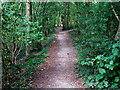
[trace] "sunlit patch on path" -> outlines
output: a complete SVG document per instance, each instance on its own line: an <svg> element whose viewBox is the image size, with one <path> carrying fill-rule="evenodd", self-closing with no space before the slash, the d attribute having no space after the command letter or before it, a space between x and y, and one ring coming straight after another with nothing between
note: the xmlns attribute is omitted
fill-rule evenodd
<svg viewBox="0 0 120 90"><path fill-rule="evenodd" d="M82 81L84 80L80 79L75 79L76 75L74 72L74 63L75 63L77 59L75 57L75 53L76 53L74 49L74 47L73 47L68 35L68 31L61 31L61 28L58 28L56 32L57 32L55 36L55 38L52 44L51 48L49 48L49 51L50 55L47 59L47 62L43 64L43 66L38 68L37 72L33 81L36 84L32 87L35 88L83 88L86 87L82 85Z"/></svg>

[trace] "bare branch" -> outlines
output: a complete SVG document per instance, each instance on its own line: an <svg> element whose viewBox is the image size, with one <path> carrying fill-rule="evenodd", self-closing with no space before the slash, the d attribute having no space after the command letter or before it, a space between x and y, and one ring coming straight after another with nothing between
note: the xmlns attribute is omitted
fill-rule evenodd
<svg viewBox="0 0 120 90"><path fill-rule="evenodd" d="M114 14L118 21L120 22L120 19L115 10L112 4L111 3L111 7ZM111 0L109 1L112 2Z"/></svg>

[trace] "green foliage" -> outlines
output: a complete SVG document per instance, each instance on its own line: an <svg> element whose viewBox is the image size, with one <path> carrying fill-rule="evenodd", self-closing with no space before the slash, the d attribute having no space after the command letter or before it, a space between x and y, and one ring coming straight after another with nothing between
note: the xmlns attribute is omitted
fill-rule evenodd
<svg viewBox="0 0 120 90"><path fill-rule="evenodd" d="M118 24L111 9L110 4L110 3L105 2L107 3L90 3L89 6L85 6L87 5L83 3L79 3L81 8L77 10L81 13L79 17L79 26L78 29L75 34L72 34L73 41L74 45L78 51L78 55L77 56L79 60L78 60L76 68L76 72L79 74L77 78L81 77L85 78L85 80L84 84L85 84L93 88L97 87L100 88L119 88L120 82L120 70L119 72L120 64L119 62L120 58L120 41L115 41L114 37L115 37L117 29L118 28L113 26L118 26ZM82 27L81 30L79 27ZM112 17L112 21L111 19Z"/></svg>
<svg viewBox="0 0 120 90"><path fill-rule="evenodd" d="M10 76L9 77L12 79L12 83L10 84L6 82L4 82L4 83L6 87L5 88L11 87L12 88L22 87L26 87L30 85L31 85L31 83L27 83L33 78L30 76L34 75L34 70L35 72L36 66L37 68L40 64L45 62L45 61L44 57L45 59L44 53L46 53L41 51L42 53L35 54L31 54L29 57L19 60L18 64L13 65L10 69L7 70L11 70L6 72L8 72ZM7 75L4 75L4 78L7 77L9 76Z"/></svg>
<svg viewBox="0 0 120 90"><path fill-rule="evenodd" d="M82 77L86 79L85 84L86 84L92 87L107 88L109 87L114 88L118 88L120 84L120 77L119 79L120 74L119 70L120 66L119 61L120 57L119 52L120 54L120 42L114 40L118 26L118 22L116 19L111 7L112 3L119 17L119 4L106 2L102 3L86 3L72 2L68 3L60 2L62 3L44 2L30 2L30 16L26 16L26 3L22 2L11 2L7 3L3 3L2 16L2 31L1 29L2 36L2 40L3 48L2 46L3 68L3 88L20 87L24 87L29 86L30 83L25 83L30 80L34 70L38 66L46 60L43 59L47 56L46 51L46 47L49 46L54 36L48 38L50 34L54 34L56 26L60 26L62 20L61 19L63 15L63 19L65 27L65 29L77 28L75 36L73 42L77 49L79 53L78 54L79 61L76 63L77 65L76 69L79 74L78 78L82 76ZM28 45L31 52L29 56L25 56L25 52L28 50ZM39 52L35 54L31 54L34 50ZM47 44L43 47L42 44Z"/></svg>
<svg viewBox="0 0 120 90"><path fill-rule="evenodd" d="M48 42L40 52L33 54L31 54L27 57L21 58L18 63L11 66L9 66L9 62L7 63L6 64L7 68L8 66L9 68L8 67L6 72L9 74L5 74L3 78L4 81L7 77L8 78L12 79L10 83L6 82L4 82L3 88L19 88L17 87L24 88L28 88L32 85L33 85L32 81L31 81L34 74L35 76L36 67L42 66L40 65L45 62L45 58L50 55L46 54L48 51L48 49L47 49L51 43L52 39L53 41L54 35L50 35L52 36L49 36Z"/></svg>
<svg viewBox="0 0 120 90"><path fill-rule="evenodd" d="M2 46L3 68L3 88L11 88L24 87L28 87L30 83L28 81L33 77L31 77L34 73L35 69L43 63L45 62L45 57L49 55L46 54L47 48L52 40L54 36L55 35L50 36L49 44L45 41L49 39L49 38L45 36L45 34L43 30L42 29L42 24L38 23L40 22L34 19L29 21L27 20L31 17L25 15L24 13L25 7L25 3L17 2L10 2L8 3L3 3L2 14L2 32L1 30L2 36L2 40L3 48ZM30 53L29 57L25 55L26 49L26 45L29 45ZM47 44L43 49L43 47L40 43ZM34 52L32 51L36 51L33 53L40 52L36 54L31 54ZM53 28L52 26L51 30ZM48 37L48 32L47 35Z"/></svg>
<svg viewBox="0 0 120 90"><path fill-rule="evenodd" d="M97 53L96 54L92 53L92 49L95 50L95 48L93 49L92 47L91 49L87 47L81 45L82 42L79 41L77 42L78 46L76 46L77 50L79 50L79 52L78 56L80 57L78 62L77 63L77 68L76 66L77 72L78 74L79 72L79 76L77 77L85 77L86 79L85 84L90 86L93 87L104 88L109 87L114 88L118 88L120 83L119 79L120 73L119 69L120 67L119 58L120 60L120 45L119 47L120 42L114 43L108 43L107 46L109 47L104 47L104 49L102 49L103 54L102 52L101 54ZM76 42L78 40L74 41ZM100 47L103 45L99 46ZM77 43L73 43L75 44ZM87 49L84 49L85 48ZM87 51L88 50L88 53Z"/></svg>
<svg viewBox="0 0 120 90"><path fill-rule="evenodd" d="M26 20L30 17L26 16L22 16L22 14L19 10L19 7L21 3L9 2L11 3L5 3L5 5L3 5L3 19L2 23L3 23L2 29L3 29L2 33L3 37L3 42L7 47L11 53L15 52L15 49L13 48L9 48L11 47L15 47L15 48L20 50L22 46L23 47L26 45L24 44L28 45L28 43L30 47L33 47L33 48L29 48L31 49L35 49L34 48L33 45L33 44L38 43L44 43L45 38L46 38L43 33L41 30L40 32L41 26L38 26L38 22L31 22ZM28 27L26 26L30 25L29 30L28 32ZM20 52L16 53L17 54ZM14 62L13 60L12 62ZM31 33L28 33L29 32Z"/></svg>

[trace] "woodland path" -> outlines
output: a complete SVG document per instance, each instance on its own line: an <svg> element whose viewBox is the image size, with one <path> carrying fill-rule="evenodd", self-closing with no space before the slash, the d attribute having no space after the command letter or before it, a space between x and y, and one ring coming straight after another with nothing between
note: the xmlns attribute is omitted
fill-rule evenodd
<svg viewBox="0 0 120 90"><path fill-rule="evenodd" d="M37 72L36 70L36 74L33 80L33 82L36 84L32 87L35 88L84 88L86 87L82 85L82 81L84 80L80 79L75 79L76 75L77 76L74 71L74 63L75 63L77 59L75 57L76 52L73 46L72 45L71 40L70 40L68 35L68 31L61 31L61 27L58 27L56 31L56 34L54 39L52 43L50 48L49 49L50 56L47 58L46 63L43 64L42 67L38 67Z"/></svg>

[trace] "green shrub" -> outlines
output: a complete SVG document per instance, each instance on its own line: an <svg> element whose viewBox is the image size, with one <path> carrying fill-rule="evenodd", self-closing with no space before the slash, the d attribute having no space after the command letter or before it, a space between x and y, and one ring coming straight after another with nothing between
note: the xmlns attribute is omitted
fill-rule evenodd
<svg viewBox="0 0 120 90"><path fill-rule="evenodd" d="M120 56L120 41L115 41L115 38L116 32L118 28L118 21L116 21L116 18L115 18L110 6L111 3L104 2L106 3L95 3L97 4L92 3L91 2L89 6L84 5L86 4L81 4L81 8L83 8L78 10L81 12L85 10L87 11L82 13L81 14L79 17L79 22L81 22L75 34L71 34L73 41L74 45L78 51L78 56L77 54L78 61L76 67L76 72L79 74L77 78L81 77L84 78L85 78L84 84L85 84L93 88L97 87L98 88L119 88L120 86L120 70L119 72L120 66L120 62L119 64ZM83 26L84 26L86 27L82 27ZM80 29L81 26L82 28Z"/></svg>
<svg viewBox="0 0 120 90"><path fill-rule="evenodd" d="M86 79L85 80L84 84L85 84L93 88L93 87L104 88L119 88L120 82L120 70L119 72L120 64L119 62L120 58L120 41L116 42L112 41L109 41L105 39L102 39L102 41L99 40L100 43L94 42L90 43L89 40L86 45L82 45L84 44L84 40L82 39L76 40L76 35L72 35L74 38L73 42L76 47L76 48L78 51L78 56L77 54L79 61L75 64L77 64L76 68L76 72L79 73L79 74L77 78L81 77ZM96 46L99 45L99 47ZM87 48L86 46L87 44ZM92 45L92 49L91 47ZM102 43L103 42L105 43Z"/></svg>

